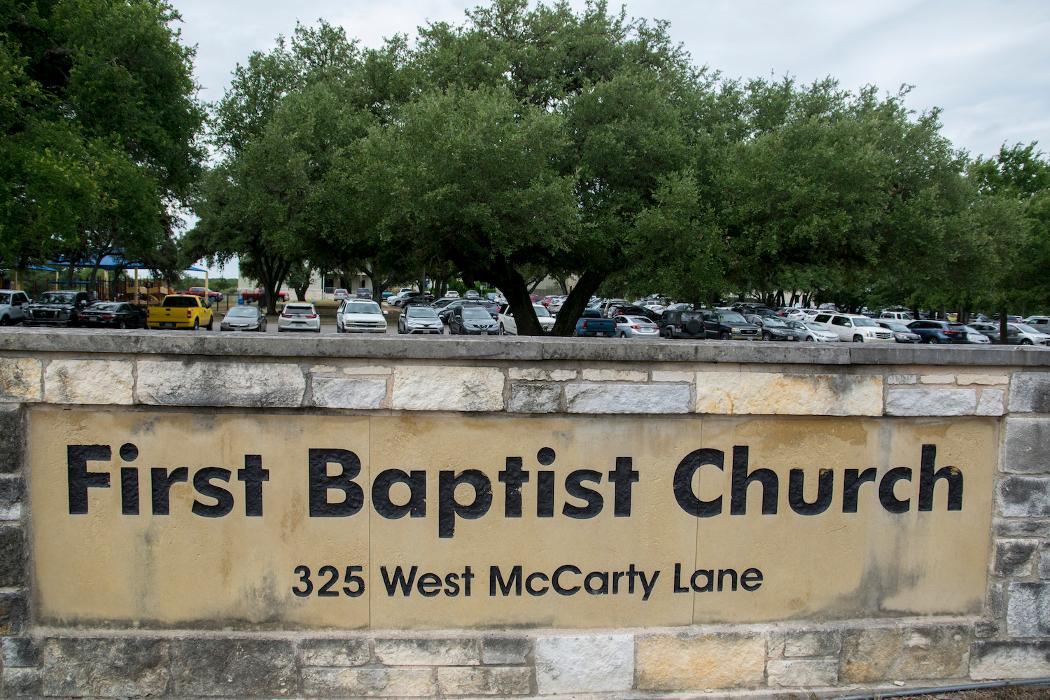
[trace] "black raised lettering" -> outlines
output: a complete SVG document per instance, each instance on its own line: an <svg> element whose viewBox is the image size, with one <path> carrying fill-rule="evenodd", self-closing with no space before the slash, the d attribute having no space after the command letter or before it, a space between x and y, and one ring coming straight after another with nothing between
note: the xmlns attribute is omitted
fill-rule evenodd
<svg viewBox="0 0 1050 700"><path fill-rule="evenodd" d="M68 505L70 514L88 514L88 488L108 488L110 484L110 474L105 472L89 472L86 465L90 461L107 461L111 459L111 449L109 445L67 445L67 475Z"/></svg>
<svg viewBox="0 0 1050 700"><path fill-rule="evenodd" d="M504 580L500 568L495 565L490 565L489 588L489 596L494 598L497 594L497 589L505 597L511 595L521 596L523 584L522 573L522 565L516 565L512 568L508 578Z"/></svg>
<svg viewBox="0 0 1050 700"><path fill-rule="evenodd" d="M631 516L632 500L632 492L633 484L639 481L639 472L633 470L633 460L629 457L616 457L616 468L608 473L609 480L615 484L614 499L614 517L627 517Z"/></svg>
<svg viewBox="0 0 1050 700"><path fill-rule="evenodd" d="M884 508L893 513L903 513L908 511L910 506L910 499L900 499L895 495L894 488L897 482L903 480L911 481L913 470L908 467L898 467L889 470L883 477L879 486L879 499Z"/></svg>
<svg viewBox="0 0 1050 700"><path fill-rule="evenodd" d="M124 467L120 469L121 483L121 488L122 514L127 515L138 515L140 512L139 497L139 478L137 468L131 467Z"/></svg>
<svg viewBox="0 0 1050 700"><path fill-rule="evenodd" d="M216 503L209 505L201 502L195 498L191 509L194 514L203 517L222 517L232 512L234 501L232 494L226 489L213 483L212 480L229 482L231 475L231 471L223 468L215 467L207 467L199 470L194 474L193 485L199 494L206 497L215 499Z"/></svg>
<svg viewBox="0 0 1050 700"><path fill-rule="evenodd" d="M554 516L554 509L555 471L539 471L537 483L537 517L542 517L549 518Z"/></svg>
<svg viewBox="0 0 1050 700"><path fill-rule="evenodd" d="M749 449L745 446L734 446L733 451L732 483L731 488L731 515L742 515L746 513L748 486L757 481L762 487L762 503L761 514L766 515L777 514L779 480L777 474L770 469L760 468L748 473L748 459Z"/></svg>
<svg viewBox="0 0 1050 700"><path fill-rule="evenodd" d="M389 519L398 519L407 515L414 518L426 517L426 487L425 470L414 470L410 473L397 469L388 469L379 473L374 482L371 490L373 507L380 516ZM390 495L391 487L397 483L405 483L409 489L409 500L403 504L394 503Z"/></svg>
<svg viewBox="0 0 1050 700"><path fill-rule="evenodd" d="M262 468L262 460L261 455L245 455L243 468L237 471L237 479L244 483L245 505L245 515L251 517L261 517L263 513L263 501L262 484L269 480L269 471Z"/></svg>
<svg viewBox="0 0 1050 700"><path fill-rule="evenodd" d="M363 504L363 490L354 480L361 472L361 463L359 457L352 451L335 448L322 449L310 448L308 457L309 479L309 517L344 517L353 515L359 512ZM342 501L333 503L328 500L328 490L338 490L344 493ZM341 468L341 472L333 476L328 475L328 464L338 464Z"/></svg>
<svg viewBox="0 0 1050 700"><path fill-rule="evenodd" d="M170 471L164 468L151 468L151 492L152 514L157 515L170 515L170 490L174 483L188 482L188 467L179 467Z"/></svg>
<svg viewBox="0 0 1050 700"><path fill-rule="evenodd" d="M438 504L439 515L438 522L439 539L453 537L456 517L467 519L478 519L488 511L492 501L491 482L480 470L469 469L457 474L450 470L439 471ZM469 503L461 503L456 500L455 495L456 488L462 484L470 485L474 492L474 499Z"/></svg>
<svg viewBox="0 0 1050 700"><path fill-rule="evenodd" d="M791 469L789 473L789 504L792 510L801 515L817 515L827 510L832 501L834 476L830 469L820 469L818 475L818 485L816 499L812 502L806 502L804 492L805 474L802 469Z"/></svg>
<svg viewBox="0 0 1050 700"><path fill-rule="evenodd" d="M710 500L702 500L693 492L692 483L695 475L702 466L712 466L720 470L724 470L724 454L721 450L706 448L691 451L678 464L673 479L673 489L675 497L680 507L686 512L697 517L712 517L722 513L722 495Z"/></svg>
<svg viewBox="0 0 1050 700"><path fill-rule="evenodd" d="M844 485L843 508L843 513L856 513L858 508L858 495L860 487L863 483L869 482L874 483L877 477L877 472L876 468L872 467L859 472L855 469L846 469L844 476Z"/></svg>
<svg viewBox="0 0 1050 700"><path fill-rule="evenodd" d="M597 491L582 484L588 482L601 483L601 472L583 469L574 471L567 476L565 485L568 495L575 498L579 498L585 501L586 505L581 506L565 503L562 510L563 514L573 519L587 519L592 518L599 514L603 507L603 496Z"/></svg>
<svg viewBox="0 0 1050 700"><path fill-rule="evenodd" d="M938 480L943 479L948 483L947 511L957 511L962 509L963 487L963 476L960 470L953 466L947 466L935 471L936 453L936 445L927 444L922 446L921 455L918 506L918 511L932 511L935 485Z"/></svg>
<svg viewBox="0 0 1050 700"><path fill-rule="evenodd" d="M522 457L506 457L505 469L498 472L498 480L505 485L505 517L512 518L522 518L522 507L521 488L522 484L529 482L530 478L529 474L522 470Z"/></svg>

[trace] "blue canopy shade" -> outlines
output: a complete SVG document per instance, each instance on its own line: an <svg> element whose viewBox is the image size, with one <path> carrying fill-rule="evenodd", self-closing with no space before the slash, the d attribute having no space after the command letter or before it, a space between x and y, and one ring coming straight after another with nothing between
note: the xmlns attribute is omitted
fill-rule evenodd
<svg viewBox="0 0 1050 700"><path fill-rule="evenodd" d="M98 267L99 269L110 270L120 269L133 270L137 269L142 270L148 270L150 267L140 262L127 260L120 255L108 255L103 257ZM73 266L80 268L95 268L95 260L82 260ZM62 259L49 261L48 265L54 265L63 267L67 267L72 263ZM206 269L195 266L191 266L185 269L186 272L203 273L207 272ZM28 268L31 269L40 269L54 271L52 268Z"/></svg>

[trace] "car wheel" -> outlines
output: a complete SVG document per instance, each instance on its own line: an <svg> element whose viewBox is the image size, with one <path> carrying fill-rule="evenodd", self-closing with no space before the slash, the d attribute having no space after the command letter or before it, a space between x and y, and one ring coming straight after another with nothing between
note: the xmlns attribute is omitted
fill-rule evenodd
<svg viewBox="0 0 1050 700"><path fill-rule="evenodd" d="M853 342L858 343L863 343L863 337L860 335L854 335L852 339Z"/></svg>
<svg viewBox="0 0 1050 700"><path fill-rule="evenodd" d="M208 323L205 328L209 331L213 330L214 317L213 317L211 318L210 318Z"/></svg>
<svg viewBox="0 0 1050 700"><path fill-rule="evenodd" d="M625 332L621 331L619 335L620 338L626 338L627 336Z"/></svg>
<svg viewBox="0 0 1050 700"><path fill-rule="evenodd" d="M10 318L9 317L5 315L6 316L0 317L0 326L7 326L11 324Z"/></svg>
<svg viewBox="0 0 1050 700"><path fill-rule="evenodd" d="M806 336L803 340L806 342L812 342L814 341L814 337L812 336Z"/></svg>
<svg viewBox="0 0 1050 700"><path fill-rule="evenodd" d="M767 333L763 333L762 336L762 340L767 341L773 340L772 339L771 335Z"/></svg>
<svg viewBox="0 0 1050 700"><path fill-rule="evenodd" d="M198 331L200 326L199 322L199 318L194 320L193 331Z"/></svg>
<svg viewBox="0 0 1050 700"><path fill-rule="evenodd" d="M279 334L280 332L284 332L284 329L280 327L278 329Z"/></svg>
<svg viewBox="0 0 1050 700"><path fill-rule="evenodd" d="M1020 345L1031 345L1033 344L1031 340L1027 339L1023 339L1020 341Z"/></svg>
<svg viewBox="0 0 1050 700"><path fill-rule="evenodd" d="M506 335L506 332L505 327L503 323L499 323L499 335L504 336L502 335Z"/></svg>
<svg viewBox="0 0 1050 700"><path fill-rule="evenodd" d="M721 340L729 340L730 338L730 334L725 332L720 332L718 338Z"/></svg>
<svg viewBox="0 0 1050 700"><path fill-rule="evenodd" d="M124 330L122 329L127 329L128 326L126 321L122 320L118 322L118 328Z"/></svg>

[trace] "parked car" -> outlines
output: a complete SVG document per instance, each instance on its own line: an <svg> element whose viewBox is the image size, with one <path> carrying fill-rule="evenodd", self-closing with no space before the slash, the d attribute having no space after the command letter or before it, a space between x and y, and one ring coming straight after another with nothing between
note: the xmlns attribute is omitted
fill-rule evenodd
<svg viewBox="0 0 1050 700"><path fill-rule="evenodd" d="M286 303L278 319L278 332L293 331L321 332L321 325L320 318L313 304L302 302Z"/></svg>
<svg viewBox="0 0 1050 700"><path fill-rule="evenodd" d="M24 307L25 316L22 322L26 325L41 325L72 326L77 324L78 312L89 305L90 298L87 292L71 290L45 292L35 301Z"/></svg>
<svg viewBox="0 0 1050 700"><path fill-rule="evenodd" d="M614 318L616 325L617 335L622 338L658 338L660 334L659 326L646 316L637 315L627 316L621 315Z"/></svg>
<svg viewBox="0 0 1050 700"><path fill-rule="evenodd" d="M714 309L702 311L703 323L706 337L724 340L758 340L762 338L761 329L754 324L747 321L742 315L735 311Z"/></svg>
<svg viewBox="0 0 1050 700"><path fill-rule="evenodd" d="M265 332L267 327L267 319L264 311L257 306L241 305L231 308L222 320L220 326L220 331L248 331Z"/></svg>
<svg viewBox="0 0 1050 700"><path fill-rule="evenodd" d="M687 305L683 308L674 308L680 305L672 305L667 308L660 317L657 323L662 337L669 338L706 338L703 314Z"/></svg>
<svg viewBox="0 0 1050 700"><path fill-rule="evenodd" d="M434 296L428 293L414 292L409 292L404 294L393 297L390 301L394 306L401 307L410 304L431 304L434 300Z"/></svg>
<svg viewBox="0 0 1050 700"><path fill-rule="evenodd" d="M497 320L499 324L499 331L501 335L517 335L517 326L514 317L513 310L508 307L497 315ZM549 333L555 324L555 319L545 307L540 304L533 304L537 319L541 328L545 333Z"/></svg>
<svg viewBox="0 0 1050 700"><path fill-rule="evenodd" d="M358 299L365 299L372 300L372 290L366 287L358 287L355 292L355 297Z"/></svg>
<svg viewBox="0 0 1050 700"><path fill-rule="evenodd" d="M469 300L461 298L452 300L438 311L439 315L447 325L450 321L451 316L455 309L469 306L480 307L482 303L476 300Z"/></svg>
<svg viewBox="0 0 1050 700"><path fill-rule="evenodd" d="M239 296L243 299L245 303L249 303L253 302L257 303L261 300L265 293L262 288L257 288L253 289L240 290ZM288 297L287 292L283 290L277 293L278 299L280 301L286 301Z"/></svg>
<svg viewBox="0 0 1050 700"><path fill-rule="evenodd" d="M764 305L748 303L733 305L730 310L735 311L745 317L752 315L762 317L776 316L776 312Z"/></svg>
<svg viewBox="0 0 1050 700"><path fill-rule="evenodd" d="M991 343L999 343L1001 337L999 324L990 322L979 322L968 324L975 330L989 338ZM1016 332L1012 332L1008 325L1008 344L1018 344L1019 336Z"/></svg>
<svg viewBox="0 0 1050 700"><path fill-rule="evenodd" d="M160 306L149 307L147 314L147 324L150 329L176 329L180 328L198 330L201 326L211 330L213 326L213 313L207 301L199 297L191 295L166 295Z"/></svg>
<svg viewBox="0 0 1050 700"><path fill-rule="evenodd" d="M1008 326L1008 333L1015 330L1019 338L1018 345L1050 345L1050 335L1047 334L1025 323L1010 323Z"/></svg>
<svg viewBox="0 0 1050 700"><path fill-rule="evenodd" d="M336 301L342 301L348 299L350 295L348 289L344 288L336 288L333 292L333 296Z"/></svg>
<svg viewBox="0 0 1050 700"><path fill-rule="evenodd" d="M913 314L907 311L889 310L883 310L878 317L881 319L888 319L902 321L906 321L915 320Z"/></svg>
<svg viewBox="0 0 1050 700"><path fill-rule="evenodd" d="M803 309L791 307L786 307L777 311L776 315L782 318L790 320L801 321L803 320L805 315Z"/></svg>
<svg viewBox="0 0 1050 700"><path fill-rule="evenodd" d="M761 329L761 336L763 340L789 341L801 341L805 335L804 329L788 325L787 321L775 315L763 317L757 314L745 316L746 320Z"/></svg>
<svg viewBox="0 0 1050 700"><path fill-rule="evenodd" d="M22 322L26 314L26 309L30 303L28 295L24 291L18 290L0 290L0 326L6 326Z"/></svg>
<svg viewBox="0 0 1050 700"><path fill-rule="evenodd" d="M958 344L981 343L989 342L987 337L974 328L967 327L963 324L945 321L924 319L912 321L907 324L909 330L921 336L923 343L931 344ZM985 339L979 341L978 336Z"/></svg>
<svg viewBox="0 0 1050 700"><path fill-rule="evenodd" d="M611 318L617 315L617 308L632 306L626 299L610 299L600 303L600 309L603 316L607 318Z"/></svg>
<svg viewBox="0 0 1050 700"><path fill-rule="evenodd" d="M918 334L910 330L906 324L899 320L887 319L880 319L876 321L878 325L892 332L895 342L900 343L922 343L922 337Z"/></svg>
<svg viewBox="0 0 1050 700"><path fill-rule="evenodd" d="M136 328L141 328L145 326L145 316L142 310L131 303L121 302L96 302L96 303L78 312L78 324L87 327Z"/></svg>
<svg viewBox="0 0 1050 700"><path fill-rule="evenodd" d="M893 332L878 325L873 319L857 314L844 314L823 312L815 316L813 323L825 329L836 333L843 342L895 342Z"/></svg>
<svg viewBox="0 0 1050 700"><path fill-rule="evenodd" d="M584 310L577 322L573 334L580 337L614 337L616 334L616 325L614 319L603 317L601 311L596 308L589 308Z"/></svg>
<svg viewBox="0 0 1050 700"><path fill-rule="evenodd" d="M370 300L348 299L340 304L336 314L336 333L360 332L367 333L385 333L387 329L387 323L380 306L377 302Z"/></svg>
<svg viewBox="0 0 1050 700"><path fill-rule="evenodd" d="M451 299L457 299L461 298L460 293L456 290L449 290L445 293L444 298Z"/></svg>
<svg viewBox="0 0 1050 700"><path fill-rule="evenodd" d="M410 305L398 316L398 334L444 334L444 326L435 309L428 306Z"/></svg>
<svg viewBox="0 0 1050 700"><path fill-rule="evenodd" d="M448 318L449 334L480 335L497 335L499 331L499 323L493 319L487 310L479 304L466 306L456 306Z"/></svg>
<svg viewBox="0 0 1050 700"><path fill-rule="evenodd" d="M566 296L556 296L552 298L547 310L552 314L557 315L560 311L564 303L567 298Z"/></svg>
<svg viewBox="0 0 1050 700"><path fill-rule="evenodd" d="M791 321L788 323L798 323L806 329L807 333L802 339L803 341L822 342L840 342L840 338L838 334L812 322L800 321Z"/></svg>
<svg viewBox="0 0 1050 700"><path fill-rule="evenodd" d="M216 303L222 301L225 297L224 293L212 290L207 290L203 287L189 287L184 294L187 294L197 296L202 298L206 297L210 303Z"/></svg>
<svg viewBox="0 0 1050 700"><path fill-rule="evenodd" d="M1043 333L1050 331L1050 316L1029 316L1023 320L1023 323Z"/></svg>
<svg viewBox="0 0 1050 700"><path fill-rule="evenodd" d="M471 289L466 291L464 297L469 300L480 300L481 297L479 292L475 290Z"/></svg>

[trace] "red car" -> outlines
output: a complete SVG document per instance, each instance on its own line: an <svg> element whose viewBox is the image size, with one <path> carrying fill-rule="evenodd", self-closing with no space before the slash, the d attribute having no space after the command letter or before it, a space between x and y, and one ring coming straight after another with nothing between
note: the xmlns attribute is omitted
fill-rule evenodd
<svg viewBox="0 0 1050 700"><path fill-rule="evenodd" d="M190 287L183 294L204 298L206 291L204 287ZM207 290L207 296L209 300L213 302L222 300L225 296L220 292Z"/></svg>

